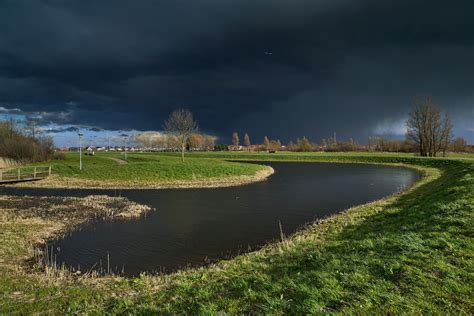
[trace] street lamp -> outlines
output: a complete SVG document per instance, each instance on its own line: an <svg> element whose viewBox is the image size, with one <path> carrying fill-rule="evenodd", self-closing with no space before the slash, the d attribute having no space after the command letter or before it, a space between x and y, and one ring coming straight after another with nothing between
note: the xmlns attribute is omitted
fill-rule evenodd
<svg viewBox="0 0 474 316"><path fill-rule="evenodd" d="M127 157L128 143L128 136L124 136L123 138L125 145L124 151L124 155L125 161L127 161Z"/></svg>
<svg viewBox="0 0 474 316"><path fill-rule="evenodd" d="M78 134L79 138L79 148L80 160L80 164L79 168L81 172L83 170L82 153L82 142L83 134L81 133Z"/></svg>

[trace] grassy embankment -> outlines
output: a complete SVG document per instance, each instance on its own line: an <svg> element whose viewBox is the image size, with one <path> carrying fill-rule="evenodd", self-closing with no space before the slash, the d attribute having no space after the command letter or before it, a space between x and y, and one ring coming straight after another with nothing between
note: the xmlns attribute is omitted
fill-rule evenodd
<svg viewBox="0 0 474 316"><path fill-rule="evenodd" d="M0 310L6 312L21 312L46 311L55 313L68 312L112 312L116 313L187 312L191 313L226 311L232 313L322 313L328 312L404 314L408 313L469 314L474 313L474 245L473 238L474 216L474 163L470 161L395 157L354 156L349 154L331 155L259 155L257 159L307 160L312 161L390 163L416 166L426 171L426 177L406 192L375 202L355 207L345 212L308 226L300 232L264 249L207 267L178 273L168 276L143 276L133 279L110 277L96 279L67 277L59 279L42 277L41 273L29 274L0 265ZM12 216L2 219L3 245L2 255L8 254L15 259L27 255L28 238L38 227L18 227L18 221Z"/></svg>
<svg viewBox="0 0 474 316"><path fill-rule="evenodd" d="M173 155L161 154L143 154L129 153L127 161L123 161L123 155L111 153L103 153L92 156L83 156L84 170L79 172L79 153L68 153L65 160L56 160L38 165L52 165L53 176L49 179L38 182L21 184L26 186L61 187L77 187L102 188L106 187L143 188L190 187L213 187L242 184L265 179L273 172L270 167L229 162L222 160L195 157L188 159L183 163ZM118 159L118 163L110 158Z"/></svg>

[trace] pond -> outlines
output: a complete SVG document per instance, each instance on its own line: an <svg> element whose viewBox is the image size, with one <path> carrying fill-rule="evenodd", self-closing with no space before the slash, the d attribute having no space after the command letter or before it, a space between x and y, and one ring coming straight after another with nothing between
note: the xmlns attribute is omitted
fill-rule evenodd
<svg viewBox="0 0 474 316"><path fill-rule="evenodd" d="M421 177L419 173L405 168L357 164L265 162L277 172L266 181L243 186L212 189L123 190L120 194L134 201L152 206L157 209L136 220L124 221L97 221L86 225L62 239L50 243L57 256L57 262L84 271L106 265L107 257L113 270L126 275L136 275L144 271L170 272L189 266L196 266L258 248L280 237L280 223L284 234L289 235L305 224L338 212L353 206L382 198L409 187ZM97 194L98 190L84 191L53 190L51 194L72 195Z"/></svg>

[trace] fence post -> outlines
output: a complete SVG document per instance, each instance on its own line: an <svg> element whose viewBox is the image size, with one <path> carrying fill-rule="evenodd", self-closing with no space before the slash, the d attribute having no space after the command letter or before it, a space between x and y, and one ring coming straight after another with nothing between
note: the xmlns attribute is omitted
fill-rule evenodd
<svg viewBox="0 0 474 316"><path fill-rule="evenodd" d="M3 170L0 170L0 181L4 180L3 179Z"/></svg>
<svg viewBox="0 0 474 316"><path fill-rule="evenodd" d="M34 167L33 179L34 178L35 180L37 173L37 167Z"/></svg>
<svg viewBox="0 0 474 316"><path fill-rule="evenodd" d="M50 165L48 171L48 176L51 176L51 171L52 167Z"/></svg>
<svg viewBox="0 0 474 316"><path fill-rule="evenodd" d="M18 168L18 180L21 180L21 171L20 170L22 169Z"/></svg>

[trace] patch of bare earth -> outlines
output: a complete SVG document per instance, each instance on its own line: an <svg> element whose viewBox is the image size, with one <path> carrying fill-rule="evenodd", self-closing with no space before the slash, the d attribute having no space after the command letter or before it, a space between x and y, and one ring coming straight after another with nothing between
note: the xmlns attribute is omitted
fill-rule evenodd
<svg viewBox="0 0 474 316"><path fill-rule="evenodd" d="M118 165L123 165L127 164L127 161L117 158L111 157L104 157L102 158L111 160L115 161Z"/></svg>

